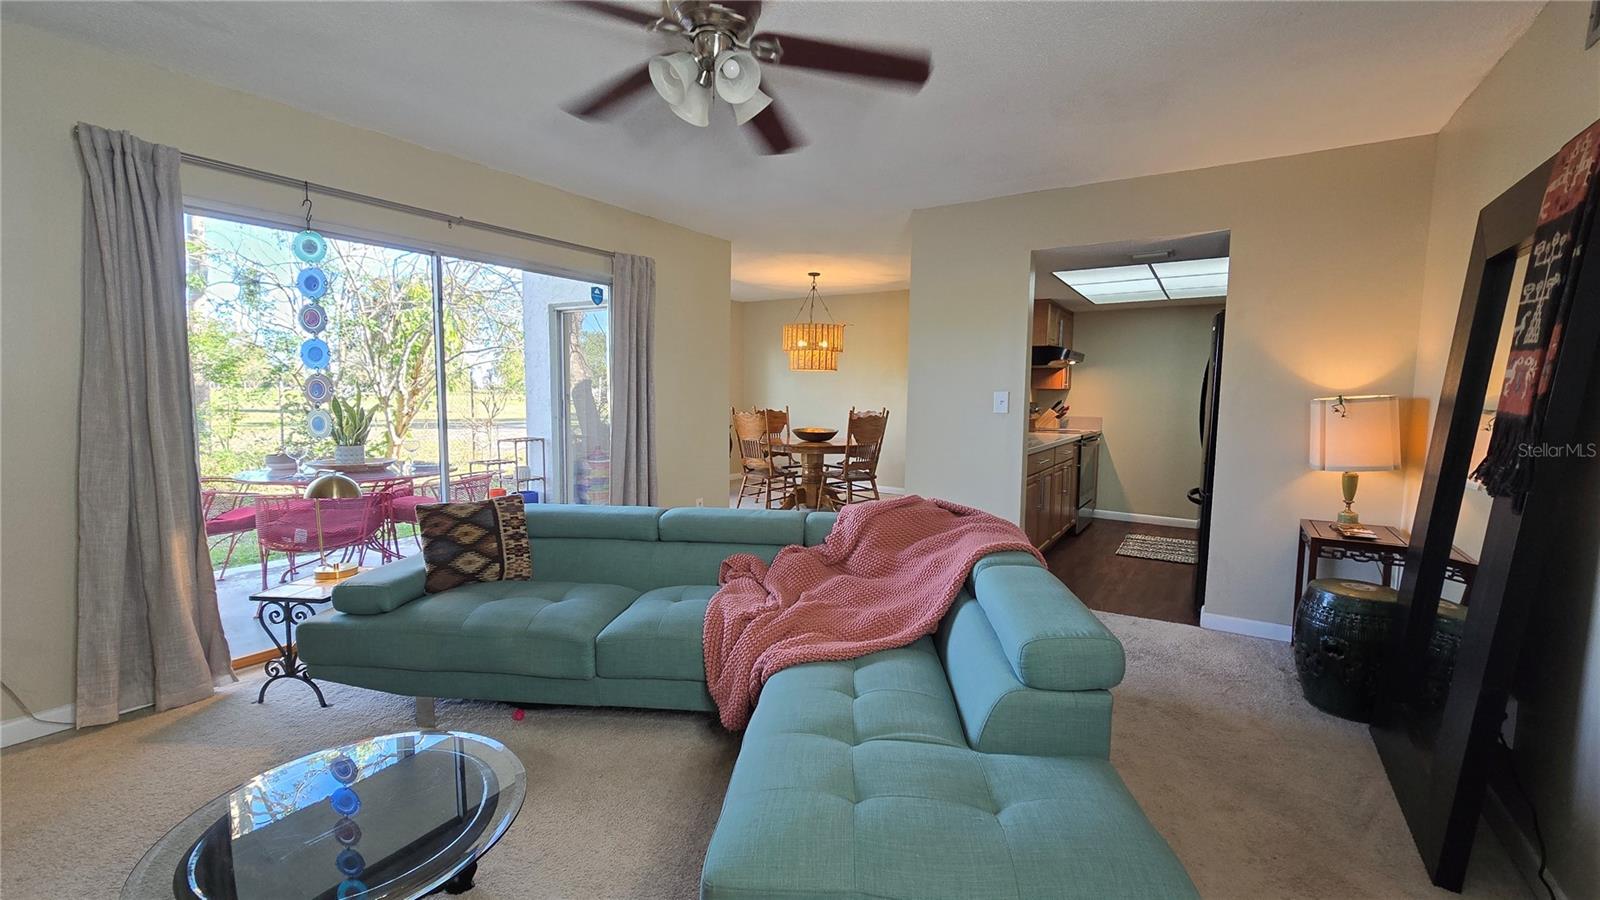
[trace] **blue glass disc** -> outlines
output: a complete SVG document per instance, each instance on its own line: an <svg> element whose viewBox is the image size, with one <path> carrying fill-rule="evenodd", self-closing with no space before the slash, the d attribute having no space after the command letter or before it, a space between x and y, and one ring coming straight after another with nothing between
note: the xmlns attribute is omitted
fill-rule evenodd
<svg viewBox="0 0 1600 900"><path fill-rule="evenodd" d="M332 427L332 418L326 410L316 408L308 416L307 423L308 431L312 437L319 439L327 438L331 435Z"/></svg>
<svg viewBox="0 0 1600 900"><path fill-rule="evenodd" d="M311 338L304 341L300 346L300 358L306 367L313 370L327 369L331 359L331 352L327 343L319 338Z"/></svg>
<svg viewBox="0 0 1600 900"><path fill-rule="evenodd" d="M357 879L348 879L340 884L337 889L337 897L341 900L359 895L365 893L369 890L368 886L363 882Z"/></svg>
<svg viewBox="0 0 1600 900"><path fill-rule="evenodd" d="M351 848L346 848L339 853L336 858L336 868L348 878L357 878L364 872L365 866L364 858L359 852Z"/></svg>
<svg viewBox="0 0 1600 900"><path fill-rule="evenodd" d="M327 249L325 239L317 231L305 230L296 235L293 241L293 252L297 259L307 263L316 263L321 261L325 258Z"/></svg>
<svg viewBox="0 0 1600 900"><path fill-rule="evenodd" d="M353 760L348 756L341 754L332 761L329 766L329 772L339 783L348 785L354 781L358 772L357 767Z"/></svg>
<svg viewBox="0 0 1600 900"><path fill-rule="evenodd" d="M353 816L360 808L361 804L360 799L355 791L347 787L340 787L332 792L329 797L332 808L342 816Z"/></svg>
<svg viewBox="0 0 1600 900"><path fill-rule="evenodd" d="M296 281L297 288L307 298L313 300L321 298L327 292L327 276L321 268L313 266L300 271Z"/></svg>

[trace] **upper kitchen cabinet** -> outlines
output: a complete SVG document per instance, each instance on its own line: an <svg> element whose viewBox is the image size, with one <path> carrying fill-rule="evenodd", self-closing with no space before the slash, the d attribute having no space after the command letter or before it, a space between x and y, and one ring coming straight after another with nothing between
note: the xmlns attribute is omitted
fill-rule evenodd
<svg viewBox="0 0 1600 900"><path fill-rule="evenodd" d="M1073 314L1069 311L1048 300L1036 300L1033 309L1032 345L1039 346L1070 347L1072 338Z"/></svg>
<svg viewBox="0 0 1600 900"><path fill-rule="evenodd" d="M1048 300L1036 300L1033 308L1032 331L1032 346L1039 347L1071 348L1073 337L1073 313ZM1050 366L1040 366L1036 360L1031 375L1031 387L1036 390L1069 390L1071 376L1070 367L1059 361Z"/></svg>

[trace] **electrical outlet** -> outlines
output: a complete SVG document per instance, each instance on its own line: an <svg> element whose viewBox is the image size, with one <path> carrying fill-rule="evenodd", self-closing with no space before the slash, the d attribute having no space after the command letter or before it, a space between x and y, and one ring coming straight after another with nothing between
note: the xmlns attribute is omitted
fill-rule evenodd
<svg viewBox="0 0 1600 900"><path fill-rule="evenodd" d="M705 505L705 501L703 497L701 497L696 499L696 507L703 508Z"/></svg>
<svg viewBox="0 0 1600 900"><path fill-rule="evenodd" d="M993 394L993 412L997 414L1007 414L1009 411L1009 391L995 391Z"/></svg>

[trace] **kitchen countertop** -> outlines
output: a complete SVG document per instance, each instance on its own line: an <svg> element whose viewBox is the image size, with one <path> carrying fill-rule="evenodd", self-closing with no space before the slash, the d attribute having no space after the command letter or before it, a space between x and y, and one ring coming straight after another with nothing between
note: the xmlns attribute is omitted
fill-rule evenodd
<svg viewBox="0 0 1600 900"><path fill-rule="evenodd" d="M1042 432L1030 432L1025 437L1025 450L1028 454L1062 445L1079 441L1082 437L1082 433Z"/></svg>

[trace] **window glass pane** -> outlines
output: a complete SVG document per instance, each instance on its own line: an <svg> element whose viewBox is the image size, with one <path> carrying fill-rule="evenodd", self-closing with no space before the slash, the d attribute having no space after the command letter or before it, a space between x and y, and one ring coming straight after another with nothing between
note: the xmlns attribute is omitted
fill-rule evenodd
<svg viewBox="0 0 1600 900"><path fill-rule="evenodd" d="M271 644L255 621L248 597L266 585L309 575L320 558L317 519L301 510L284 513L299 523L274 536L283 540L263 549L263 532L250 511L261 508L260 496L298 497L316 469L331 465L336 443L326 429L313 427L312 416L330 412L328 396L308 396L308 390L324 391L372 415L362 455L366 462L395 458L402 462L390 471L357 475L368 494L383 489L383 479L414 474L413 463L437 460L432 261L428 254L354 241L329 239L324 258L311 264L296 258L291 243L297 230L256 225L210 215L186 215L187 313L202 492L224 626L236 657L267 649ZM349 541L325 549L330 560L377 566L388 556L416 553L412 524L386 516L363 521ZM303 273L314 268L321 273L326 292L313 299L302 289Z"/></svg>
<svg viewBox="0 0 1600 900"><path fill-rule="evenodd" d="M577 503L609 503L609 393L607 356L608 324L605 307L594 302L596 290L604 304L608 289L595 283L474 260L443 258L446 373L451 479L472 497L493 488L527 492L528 499Z"/></svg>
<svg viewBox="0 0 1600 900"><path fill-rule="evenodd" d="M609 310L602 308L587 309L577 308L562 313L562 336L566 414L563 438L565 496L575 503L606 504L610 502L610 470L609 321Z"/></svg>

